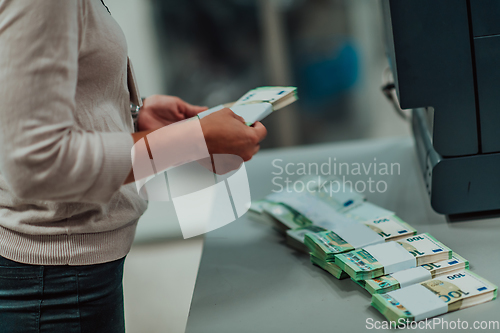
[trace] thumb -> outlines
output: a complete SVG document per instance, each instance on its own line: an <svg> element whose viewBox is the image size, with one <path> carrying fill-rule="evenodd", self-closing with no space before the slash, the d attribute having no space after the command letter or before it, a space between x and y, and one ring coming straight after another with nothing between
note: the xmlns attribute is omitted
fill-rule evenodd
<svg viewBox="0 0 500 333"><path fill-rule="evenodd" d="M246 124L245 120L244 118L240 116L235 113L231 109L227 108L228 111L229 109L230 114L236 119L244 124Z"/></svg>
<svg viewBox="0 0 500 333"><path fill-rule="evenodd" d="M208 107L204 106L200 106L192 105L186 102L184 102L184 112L187 117L193 117L197 115L199 113L208 109Z"/></svg>

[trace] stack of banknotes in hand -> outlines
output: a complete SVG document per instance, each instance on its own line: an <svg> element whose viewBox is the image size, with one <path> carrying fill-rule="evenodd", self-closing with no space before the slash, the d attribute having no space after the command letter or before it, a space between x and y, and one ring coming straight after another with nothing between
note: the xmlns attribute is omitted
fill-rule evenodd
<svg viewBox="0 0 500 333"><path fill-rule="evenodd" d="M259 201L253 202L250 211L270 221L276 229L286 235L286 244L301 252L308 253L312 263L339 279L350 277L355 282L372 294L372 305L396 326L408 320L417 321L495 299L497 294L497 287L473 273L469 271L469 262L426 232L417 235L417 230L401 219L393 212L368 202L363 195L344 184L344 191L337 193L322 191L320 186L309 188L309 191L274 193ZM325 181L339 181L334 177L318 177L317 185ZM305 177L302 182L307 183L313 177Z"/></svg>

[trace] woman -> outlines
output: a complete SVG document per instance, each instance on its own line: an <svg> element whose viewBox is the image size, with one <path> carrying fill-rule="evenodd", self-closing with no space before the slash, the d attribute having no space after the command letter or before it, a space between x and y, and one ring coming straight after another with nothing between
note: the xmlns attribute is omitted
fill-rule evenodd
<svg viewBox="0 0 500 333"><path fill-rule="evenodd" d="M131 97L126 42L121 30L100 0L0 0L0 332L124 332L122 284L123 263L132 243L137 221L146 208L146 202L141 199L135 188L130 156L133 144L147 134L163 126L194 116L205 108L191 105L175 97L153 96L145 100L138 119L138 132L134 134L130 106ZM203 118L200 122L209 152L237 154L247 161L258 151L259 143L266 135L266 129L259 123L252 127L245 126L243 120L226 109Z"/></svg>

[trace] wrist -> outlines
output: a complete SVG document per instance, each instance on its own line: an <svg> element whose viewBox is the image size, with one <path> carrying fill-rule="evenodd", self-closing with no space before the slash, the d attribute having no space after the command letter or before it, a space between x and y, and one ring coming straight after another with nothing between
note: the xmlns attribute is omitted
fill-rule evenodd
<svg viewBox="0 0 500 333"><path fill-rule="evenodd" d="M141 108L142 107L134 104L135 103L130 103L130 110L133 122L134 130L134 132L138 132L139 128L138 127L138 123L139 115Z"/></svg>
<svg viewBox="0 0 500 333"><path fill-rule="evenodd" d="M140 101L140 105L135 105L135 104L131 102L130 105L130 110L133 121L134 128L134 132L138 132L140 130L139 121L139 114L140 112L143 108L145 99L147 98L143 97L142 97Z"/></svg>

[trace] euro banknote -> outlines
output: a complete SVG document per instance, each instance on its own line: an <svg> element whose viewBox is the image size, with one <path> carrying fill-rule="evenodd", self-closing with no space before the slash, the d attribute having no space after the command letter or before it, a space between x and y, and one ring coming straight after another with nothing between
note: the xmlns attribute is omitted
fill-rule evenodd
<svg viewBox="0 0 500 333"><path fill-rule="evenodd" d="M290 247L294 248L299 251L305 253L309 253L310 251L304 243L306 234L315 234L326 230L322 228L314 225L310 225L305 227L294 229L290 229L286 231L286 242Z"/></svg>
<svg viewBox="0 0 500 333"><path fill-rule="evenodd" d="M325 261L333 261L335 255L351 251L355 249L392 240L404 238L417 234L415 229L395 215L393 215L362 222L363 223L354 222L343 224L339 224L321 225L328 231L305 235L305 244L314 255Z"/></svg>
<svg viewBox="0 0 500 333"><path fill-rule="evenodd" d="M371 246L345 253L342 253L335 256L335 263L355 280L366 280L393 273L398 271L444 260L451 259L452 251L446 246L427 233L425 233L403 239L396 242L388 242Z"/></svg>
<svg viewBox="0 0 500 333"><path fill-rule="evenodd" d="M371 305L375 308L391 322L392 326L398 326L410 321L418 321L483 303L490 301L497 297L497 287L488 281L474 273L468 270L464 270L432 279L397 290L382 294L373 294Z"/></svg>
<svg viewBox="0 0 500 333"><path fill-rule="evenodd" d="M272 203L264 206L264 215L267 215L272 218L272 221L275 228L285 234L287 230L301 228L312 225L311 221L291 207L284 204L278 203Z"/></svg>
<svg viewBox="0 0 500 333"><path fill-rule="evenodd" d="M402 288L409 285L422 282L429 279L438 277L469 268L469 263L466 259L453 252L452 258L447 260L441 261L434 263L430 263L417 267L367 280L360 280L359 284L372 294L384 293Z"/></svg>
<svg viewBox="0 0 500 333"><path fill-rule="evenodd" d="M341 270L339 266L333 263L329 262L327 262L311 254L310 258L312 263L317 266L328 272L333 276L338 279L344 279L348 277L349 277L345 272Z"/></svg>

